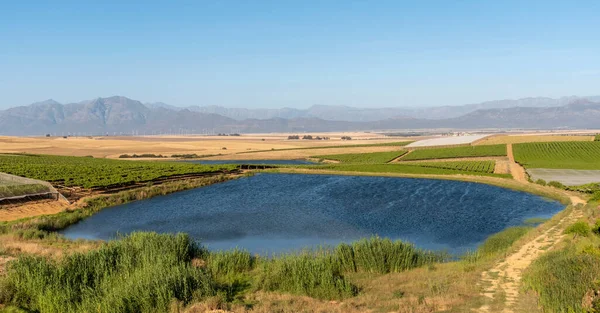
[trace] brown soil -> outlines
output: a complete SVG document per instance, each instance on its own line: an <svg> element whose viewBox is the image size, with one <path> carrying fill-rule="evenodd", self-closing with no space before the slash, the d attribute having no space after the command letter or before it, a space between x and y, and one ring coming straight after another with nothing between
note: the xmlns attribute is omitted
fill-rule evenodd
<svg viewBox="0 0 600 313"><path fill-rule="evenodd" d="M6 207L0 207L0 221L11 221L34 216L42 215L55 214L63 211L71 207L69 204L64 201L50 200L40 200L42 201L29 202L19 205L10 206Z"/></svg>
<svg viewBox="0 0 600 313"><path fill-rule="evenodd" d="M507 144L507 153L509 160L509 164L510 172L515 180L519 181L520 182L528 183L526 172L524 168L522 166L515 162L512 144Z"/></svg>

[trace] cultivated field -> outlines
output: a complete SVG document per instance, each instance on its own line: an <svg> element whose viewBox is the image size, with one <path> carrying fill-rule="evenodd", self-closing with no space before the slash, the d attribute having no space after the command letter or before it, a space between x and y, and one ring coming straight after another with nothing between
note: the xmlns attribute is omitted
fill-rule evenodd
<svg viewBox="0 0 600 313"><path fill-rule="evenodd" d="M527 143L534 142L548 142L571 141L593 141L594 137L593 136L579 135L549 135L522 134L518 135L496 135L485 138L474 143L474 145L484 145L507 144Z"/></svg>
<svg viewBox="0 0 600 313"><path fill-rule="evenodd" d="M179 175L201 174L235 169L235 166L227 165L205 165L171 162L125 161L79 157L54 156L40 155L0 155L0 172L46 181L65 186L77 186L87 188L116 186L151 181L156 179Z"/></svg>
<svg viewBox="0 0 600 313"><path fill-rule="evenodd" d="M417 149L412 151L401 158L400 161L425 160L434 159L457 158L485 157L498 156L506 156L507 154L505 145L488 145L484 146L469 146L445 148L437 148Z"/></svg>
<svg viewBox="0 0 600 313"><path fill-rule="evenodd" d="M412 165L424 167L437 168L457 170L461 171L470 172L494 173L496 164L496 162L492 160L486 160L484 161L463 161L429 162L403 162L402 164Z"/></svg>
<svg viewBox="0 0 600 313"><path fill-rule="evenodd" d="M539 143L526 143L513 145L514 154L515 160L526 168L573 169L594 170L600 170L600 142L561 142Z"/></svg>
<svg viewBox="0 0 600 313"><path fill-rule="evenodd" d="M423 147L440 146L461 145L466 144L470 144L476 141L481 140L490 135L468 135L464 136L452 136L436 138L422 140L416 141L406 146L411 148L414 147Z"/></svg>
<svg viewBox="0 0 600 313"><path fill-rule="evenodd" d="M493 174L494 168L494 161L458 161L456 162L433 162L429 163L423 162L414 163L410 162L379 164L343 164L345 163L313 166L314 165L302 166L296 166L296 168L318 170L352 172L377 173L392 173L403 174L426 175L451 175L494 176L507 178L511 175L501 174Z"/></svg>

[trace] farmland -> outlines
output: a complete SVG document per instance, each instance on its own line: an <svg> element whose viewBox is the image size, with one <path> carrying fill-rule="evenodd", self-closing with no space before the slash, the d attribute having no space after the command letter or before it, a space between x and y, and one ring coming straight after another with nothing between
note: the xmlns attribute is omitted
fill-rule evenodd
<svg viewBox="0 0 600 313"><path fill-rule="evenodd" d="M523 134L519 135L501 135L491 136L477 142L473 145L485 145L508 144L526 143L535 142L547 142L570 141L591 141L595 140L593 136L580 135L552 135Z"/></svg>
<svg viewBox="0 0 600 313"><path fill-rule="evenodd" d="M78 186L86 188L105 187L132 184L142 182L148 182L156 179L178 175L198 174L235 169L234 165L206 165L179 163L131 161L123 161L85 157L75 157L40 155L0 155L0 172L46 181L67 186Z"/></svg>
<svg viewBox="0 0 600 313"><path fill-rule="evenodd" d="M302 168L320 170L328 170L354 172L387 173L416 174L414 175L463 175L488 176L509 177L509 175L493 174L493 162L487 161L466 161L462 162L442 162L420 163L409 163L371 164L333 164L321 166L298 166L298 168ZM491 167L491 173L489 170Z"/></svg>
<svg viewBox="0 0 600 313"><path fill-rule="evenodd" d="M344 163L366 163L368 164L385 163L389 162L403 155L408 152L405 150L398 150L400 151L380 152L371 153L351 154L344 154L326 155L312 156L312 158L331 160L338 161Z"/></svg>
<svg viewBox="0 0 600 313"><path fill-rule="evenodd" d="M445 148L436 148L418 149L413 151L400 159L401 161L424 160L436 159L455 158L477 157L506 156L506 145L488 145L484 146L469 146Z"/></svg>
<svg viewBox="0 0 600 313"><path fill-rule="evenodd" d="M526 168L570 169L593 170L600 170L600 142L595 141L593 142L560 142L538 143L526 143L513 145L515 161L519 163Z"/></svg>
<svg viewBox="0 0 600 313"><path fill-rule="evenodd" d="M407 164L424 167L456 170L468 172L487 173L494 173L495 165L495 161L491 160L484 161L460 161L438 162L422 162L414 163L406 162L401 164Z"/></svg>
<svg viewBox="0 0 600 313"><path fill-rule="evenodd" d="M600 134L598 134L594 137L594 141L600 141Z"/></svg>

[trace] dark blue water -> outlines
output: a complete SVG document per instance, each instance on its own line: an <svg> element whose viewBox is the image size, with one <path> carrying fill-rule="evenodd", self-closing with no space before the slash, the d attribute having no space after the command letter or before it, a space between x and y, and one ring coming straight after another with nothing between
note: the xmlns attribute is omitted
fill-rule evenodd
<svg viewBox="0 0 600 313"><path fill-rule="evenodd" d="M201 164L240 164L261 165L295 165L312 164L316 164L316 163L304 160L191 160L189 161L181 161L183 162Z"/></svg>
<svg viewBox="0 0 600 313"><path fill-rule="evenodd" d="M125 234L133 231L186 232L212 249L229 249L237 246L258 253L269 253L293 250L315 245L348 242L374 235L410 241L423 248L460 253L477 247L485 238L510 226L521 225L525 219L536 217L550 217L564 208L560 203L529 194L482 184L441 180L377 177L283 174L259 174L254 176L105 209L85 220L64 230L64 234L69 238L110 239L118 233Z"/></svg>

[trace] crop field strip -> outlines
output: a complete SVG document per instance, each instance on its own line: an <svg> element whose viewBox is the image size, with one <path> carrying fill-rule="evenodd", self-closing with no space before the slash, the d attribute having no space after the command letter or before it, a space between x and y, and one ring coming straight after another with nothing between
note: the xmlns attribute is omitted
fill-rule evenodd
<svg viewBox="0 0 600 313"><path fill-rule="evenodd" d="M572 169L589 170L600 170L600 142L595 141L589 142L557 142L535 143L525 143L513 145L514 160L526 168Z"/></svg>
<svg viewBox="0 0 600 313"><path fill-rule="evenodd" d="M495 161L489 160L484 161L459 161L437 162L420 162L416 163L406 162L401 163L411 165L424 167L456 170L469 172L488 173L494 173L495 165Z"/></svg>
<svg viewBox="0 0 600 313"><path fill-rule="evenodd" d="M316 165L305 165L291 166L295 168L315 170L338 171L374 173L418 174L423 175L463 175L486 176L491 176L507 178L511 178L511 174L493 174L493 165L483 162L494 162L492 161L457 161L455 162L450 162L412 163L408 162L380 164L350 164L342 163L338 164ZM290 166L278 166L282 168ZM446 166L440 164L446 163ZM488 171L491 167L491 172Z"/></svg>
<svg viewBox="0 0 600 313"><path fill-rule="evenodd" d="M400 161L430 160L434 159L478 157L506 156L507 154L506 145L480 145L476 146L453 147L449 148L438 148L416 149L412 151L400 159Z"/></svg>
<svg viewBox="0 0 600 313"><path fill-rule="evenodd" d="M383 152L368 153L346 154L326 155L312 156L311 158L323 159L330 160L338 161L344 163L363 163L368 164L387 163L407 153L407 150L401 150L397 151Z"/></svg>
<svg viewBox="0 0 600 313"><path fill-rule="evenodd" d="M41 180L70 187L76 186L85 188L108 187L120 186L143 182L148 182L158 179L179 175L203 174L236 169L236 165L206 165L171 162L125 161L84 157L55 156L43 155L0 155L0 172Z"/></svg>

